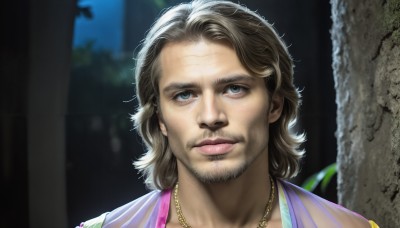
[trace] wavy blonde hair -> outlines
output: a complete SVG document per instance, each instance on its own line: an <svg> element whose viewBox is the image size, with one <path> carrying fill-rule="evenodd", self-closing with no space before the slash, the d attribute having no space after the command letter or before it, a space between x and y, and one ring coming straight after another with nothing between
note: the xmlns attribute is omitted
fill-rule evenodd
<svg viewBox="0 0 400 228"><path fill-rule="evenodd" d="M158 124L157 107L159 96L158 80L160 76L158 57L165 44L169 42L196 41L202 38L210 40L222 40L228 42L234 49L244 67L255 76L264 77L269 94L278 93L284 97L284 105L281 117L274 123L270 125L269 162L270 173L275 177L288 178L295 176L299 170L299 162L304 152L298 148L304 140L304 136L295 134L290 131L296 120L300 94L293 84L293 63L286 46L269 23L258 14L241 5L226 1L214 1L196 0L189 3L179 5L169 9L156 21L148 32L136 59L135 77L136 81L136 92L139 105L137 112L132 118L135 128L143 139L147 148L147 152L133 164L144 175L146 185L151 189L168 189L173 187L177 180L177 160L169 148L167 138L162 134Z"/></svg>

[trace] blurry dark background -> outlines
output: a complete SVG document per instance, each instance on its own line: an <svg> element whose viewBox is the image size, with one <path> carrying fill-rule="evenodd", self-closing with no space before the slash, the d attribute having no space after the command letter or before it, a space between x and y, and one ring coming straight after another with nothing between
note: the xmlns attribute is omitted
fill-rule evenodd
<svg viewBox="0 0 400 228"><path fill-rule="evenodd" d="M149 28L162 9L181 2L174 0L93 0L89 1L15 0L2 2L0 9L2 35L0 39L1 73L0 91L1 95L0 114L1 186L2 186L0 227L73 227L81 222L122 205L145 193L143 182L131 163L139 157L143 150L141 140L133 129L130 117L135 111L133 68L133 58L135 50ZM331 25L329 1L312 0L308 1L271 1L242 0L241 3L258 12L271 22L288 45L295 62L295 83L302 90L303 102L300 111L298 130L306 132L308 140L304 145L307 155L303 162L302 172L293 182L300 184L309 176L336 161L335 119L336 115L335 96L331 66L331 44L329 30ZM316 192L336 202L336 189L334 181L326 193Z"/></svg>

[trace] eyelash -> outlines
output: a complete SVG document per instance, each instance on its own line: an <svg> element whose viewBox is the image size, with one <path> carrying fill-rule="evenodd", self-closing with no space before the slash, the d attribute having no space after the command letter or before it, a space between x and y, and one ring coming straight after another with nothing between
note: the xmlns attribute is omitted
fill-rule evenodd
<svg viewBox="0 0 400 228"><path fill-rule="evenodd" d="M236 84L225 86L223 90L223 94L229 94L234 97L241 97L248 93L249 88L245 86ZM172 96L172 100L173 100L179 103L184 103L189 102L194 96L195 98L195 92L192 90L183 90L185 91L181 91ZM236 89L240 89L240 91L236 92L229 92L229 90L233 88L234 86ZM182 99L181 95L189 95L187 96L189 97Z"/></svg>
<svg viewBox="0 0 400 228"><path fill-rule="evenodd" d="M229 89L233 89L231 88L236 87L237 89L241 89L240 90L239 92L233 92L230 94L237 95L242 95L242 94L247 92L249 90L248 87L247 87L240 85L235 84L231 85L228 85L226 88L225 86L224 93L229 93L227 92Z"/></svg>
<svg viewBox="0 0 400 228"><path fill-rule="evenodd" d="M188 100L192 97L193 97L193 91L189 90L185 90L187 91L183 91L176 94L172 97L172 101L173 100L180 102L184 102ZM190 97L189 98L180 100L180 96L184 94L185 94L188 93Z"/></svg>

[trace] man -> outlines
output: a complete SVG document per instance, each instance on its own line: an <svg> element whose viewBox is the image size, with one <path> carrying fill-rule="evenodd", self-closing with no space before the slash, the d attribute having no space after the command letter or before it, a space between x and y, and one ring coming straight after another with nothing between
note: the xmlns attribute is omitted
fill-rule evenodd
<svg viewBox="0 0 400 228"><path fill-rule="evenodd" d="M135 126L146 143L147 153L134 164L145 175L147 185L153 191L109 213L83 223L82 227L368 227L376 226L362 217L346 209L322 199L283 180L296 175L299 169L299 161L303 154L298 148L304 137L290 132L290 127L295 120L299 101L299 94L293 84L293 64L286 47L269 24L260 16L244 7L227 1L194 1L170 9L162 15L150 30L137 57L136 76L136 88L140 106L133 118Z"/></svg>

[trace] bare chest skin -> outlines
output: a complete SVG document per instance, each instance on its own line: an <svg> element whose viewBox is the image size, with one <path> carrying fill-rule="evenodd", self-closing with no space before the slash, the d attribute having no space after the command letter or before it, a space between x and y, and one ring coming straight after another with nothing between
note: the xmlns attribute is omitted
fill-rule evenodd
<svg viewBox="0 0 400 228"><path fill-rule="evenodd" d="M282 228L282 223L279 204L279 198L277 192L276 195L271 216L268 222L267 228ZM166 228L181 228L183 227L179 224L174 204L173 200L171 199L170 205L170 209L167 224L166 223ZM236 226L232 224L225 224L227 225L222 224L214 225L216 226L210 225L200 224L196 226L196 224L192 224L188 221L189 225L190 225L194 228L198 227L217 228L225 227L230 228L253 228L257 227L258 223L258 221L251 224L245 225L240 225Z"/></svg>
<svg viewBox="0 0 400 228"><path fill-rule="evenodd" d="M273 218L275 219L271 219L268 223L267 228L282 228L282 222L280 218ZM173 222L171 221L167 223L166 228L182 228L182 226L177 222ZM255 223L247 226L237 226L241 228L245 227L254 228L259 224ZM234 228L234 226L230 225L223 226L219 225L214 227L225 227ZM196 226L191 226L194 228L196 228ZM203 226L197 226L200 227L205 227Z"/></svg>

